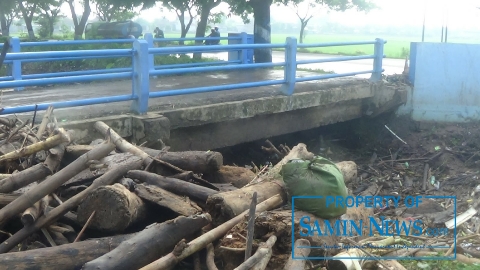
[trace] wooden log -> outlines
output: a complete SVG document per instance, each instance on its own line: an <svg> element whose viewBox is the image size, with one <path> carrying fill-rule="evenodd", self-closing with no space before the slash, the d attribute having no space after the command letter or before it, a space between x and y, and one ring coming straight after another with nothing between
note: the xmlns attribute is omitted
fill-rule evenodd
<svg viewBox="0 0 480 270"><path fill-rule="evenodd" d="M109 169L114 167L120 164L126 164L133 160L140 158L130 153L119 153L117 154L109 155L94 163L91 163L88 168L85 169L73 177L62 185L62 187L68 188L68 187L88 184L96 178L106 173Z"/></svg>
<svg viewBox="0 0 480 270"><path fill-rule="evenodd" d="M103 255L115 248L124 241L132 237L135 234L119 235L111 237L99 238L73 243L55 247L50 247L26 251L20 252L15 252L0 254L0 270L6 270L10 269L23 270L31 269L44 270L56 269L57 270L63 270L80 269L82 265Z"/></svg>
<svg viewBox="0 0 480 270"><path fill-rule="evenodd" d="M156 174L138 170L136 170L127 172L127 177L130 178L139 180L148 184L157 186L168 191L181 196L187 196L191 199L196 201L203 202L203 203L207 201L208 196L219 193L217 191L204 187L187 182L177 179L166 177L161 176Z"/></svg>
<svg viewBox="0 0 480 270"><path fill-rule="evenodd" d="M249 208L254 192L257 192L257 202L261 202L275 195L280 195L284 203L287 199L286 193L284 190L284 185L283 181L274 180L272 181L264 181L257 184L241 188L241 189L215 194L208 197L207 202L207 212L211 215L215 226L221 224L230 219L238 215Z"/></svg>
<svg viewBox="0 0 480 270"><path fill-rule="evenodd" d="M163 207L167 208L173 211L178 214L185 216L195 215L203 210L193 202L189 201L189 200L155 186L151 185L140 184L135 186L135 193L141 198Z"/></svg>
<svg viewBox="0 0 480 270"><path fill-rule="evenodd" d="M203 177L207 180L212 183L230 183L234 186L238 188L242 188L253 180L257 176L251 170L243 167L231 166L222 166L218 171L211 173L205 174Z"/></svg>
<svg viewBox="0 0 480 270"><path fill-rule="evenodd" d="M34 182L43 180L53 172L43 163L38 164L20 172L13 174L9 177L0 181L0 193L9 193Z"/></svg>
<svg viewBox="0 0 480 270"><path fill-rule="evenodd" d="M126 164L119 165L111 169L106 173L95 180L89 187L63 203L54 209L48 211L48 213L40 217L33 226L25 227L20 230L4 242L0 244L0 253L4 253L9 251L34 232L45 226L49 225L63 215L67 216L70 210L75 207L91 192L102 186L111 184L122 178L127 171L141 168L142 164L142 160L138 157L137 159ZM76 220L76 217L68 219Z"/></svg>
<svg viewBox="0 0 480 270"><path fill-rule="evenodd" d="M186 244L181 242L176 246L172 252L153 262L140 269L142 270L165 269L163 270L171 269L180 261L199 251L204 248L209 244L225 235L230 229L243 220L248 211L244 211L244 212L219 226L205 233ZM257 205L256 211L260 212L275 208L282 204L282 200L280 196L277 195Z"/></svg>
<svg viewBox="0 0 480 270"><path fill-rule="evenodd" d="M117 183L112 186L106 186L100 187L88 195L79 206L77 212L77 218L80 223L85 224L94 210L96 213L88 227L103 231L112 232L122 232L130 226L144 219L146 215L146 206L140 197L131 192L122 185Z"/></svg>
<svg viewBox="0 0 480 270"><path fill-rule="evenodd" d="M0 194L0 207L5 207L3 206L7 205L12 202L20 196L22 194Z"/></svg>
<svg viewBox="0 0 480 270"><path fill-rule="evenodd" d="M71 163L60 171L38 185L33 189L23 194L19 198L0 210L0 224L4 223L10 218L20 213L45 196L51 193L69 179L87 167L87 162L90 160L97 160L102 158L114 149L114 145L109 143L101 145L89 152L85 154L75 161Z"/></svg>
<svg viewBox="0 0 480 270"><path fill-rule="evenodd" d="M262 242L253 256L252 256L243 263L233 270L245 270L254 269L261 270L265 269L266 265L270 259L272 254L272 248L276 241L277 241L277 237L275 235L271 235L267 241L268 242ZM266 262L265 264L265 260L266 258Z"/></svg>
<svg viewBox="0 0 480 270"><path fill-rule="evenodd" d="M11 174L0 174L0 180L2 180L11 176Z"/></svg>
<svg viewBox="0 0 480 270"><path fill-rule="evenodd" d="M152 151L145 148L140 148L147 153L161 160L169 163L186 171L192 171L196 173L205 173L214 172L219 170L223 164L223 157L221 153L213 151L193 151L175 152L171 152L156 150Z"/></svg>
<svg viewBox="0 0 480 270"><path fill-rule="evenodd" d="M213 243L212 245L211 243L207 245L207 246L206 265L208 270L218 270L218 269L215 263L215 256Z"/></svg>
<svg viewBox="0 0 480 270"><path fill-rule="evenodd" d="M21 221L24 226L30 226L36 221L39 216L43 214L43 207L44 209L43 202L42 204L43 199L34 204L33 206L25 210L21 217Z"/></svg>
<svg viewBox="0 0 480 270"><path fill-rule="evenodd" d="M310 246L310 242L308 240L304 239L297 239L294 244L295 249L294 250L294 257L297 259L294 259L290 256L288 260L283 269L286 270L304 270L307 259L302 260L297 258L307 258L310 253L310 249L308 248L301 248L303 249L296 248L300 246L307 247L305 246Z"/></svg>
<svg viewBox="0 0 480 270"><path fill-rule="evenodd" d="M66 151L65 155L69 157L67 158L74 159L75 159L89 151L93 149L94 147L94 145L70 145L66 146Z"/></svg>
<svg viewBox="0 0 480 270"><path fill-rule="evenodd" d="M210 222L210 218L208 214L197 215L199 216L185 217L181 216L175 219L159 224L153 224L133 237L120 244L119 246L107 254L85 264L82 270L99 269L105 270L110 269L121 270L138 269L154 261L154 260L170 251L182 239L194 236L199 231Z"/></svg>

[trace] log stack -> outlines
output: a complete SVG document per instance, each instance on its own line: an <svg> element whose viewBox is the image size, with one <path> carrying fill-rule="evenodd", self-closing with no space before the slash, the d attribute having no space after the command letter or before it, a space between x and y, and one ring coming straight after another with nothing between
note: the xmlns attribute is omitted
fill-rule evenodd
<svg viewBox="0 0 480 270"><path fill-rule="evenodd" d="M0 269L168 269L208 247L208 263L210 270L215 264L215 259L224 258L234 268L252 264L254 269L270 269L292 264L288 262L291 209L272 210L286 205L287 196L282 179L279 173L282 165L292 158L309 158L313 156L302 143L284 153L283 159L272 168L255 172L246 168L223 164L223 155L215 151L198 151L170 152L166 149L151 149L132 145L103 122L95 122L95 130L104 137L86 146L74 143L85 134L74 130L64 130L58 127L51 107L37 126L15 119L0 118L0 223L2 230L0 249ZM230 251L214 249L219 244L229 248L243 241L241 237L227 235L245 234L245 225L253 193L257 193L257 201L255 227L264 233L253 236L263 244L256 244L255 249L262 248L255 258L264 252L265 256L247 262L235 260ZM356 176L356 165L352 162L337 163L347 180ZM315 245L319 243L319 239L308 237L303 240ZM294 228L298 228L298 217L295 215ZM338 240L333 237L326 242L333 243Z"/></svg>

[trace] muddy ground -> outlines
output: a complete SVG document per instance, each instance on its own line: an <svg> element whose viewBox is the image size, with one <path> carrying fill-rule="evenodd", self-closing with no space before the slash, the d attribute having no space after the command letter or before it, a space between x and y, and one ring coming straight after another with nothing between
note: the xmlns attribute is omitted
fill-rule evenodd
<svg viewBox="0 0 480 270"><path fill-rule="evenodd" d="M457 214L466 211L476 200L475 188L480 184L479 176L480 152L480 123L456 124L422 123L412 121L406 117L396 117L393 113L372 119L366 118L269 139L275 145L285 144L291 147L301 142L305 143L309 151L328 158L335 162L351 160L358 164L358 178L346 186L356 195L374 183L380 187L376 195L415 195L456 196ZM438 216L447 208L453 205L453 200L431 200L417 208L399 211L398 209L376 209L376 213L392 217L400 215L404 218L422 219L429 227L444 227L444 222L454 216ZM261 150L261 146L266 146L265 140L244 144L226 149L218 149L224 156L225 163L241 166L259 166L270 162L274 164L280 160L275 155L271 155ZM463 236L478 233L479 229L477 218L473 218L457 228L459 235ZM479 245L474 241L458 252L478 255ZM405 262L406 269L421 269L420 265ZM422 269L453 269L434 266L428 265ZM446 238L454 238L451 231ZM426 170L425 163L429 164Z"/></svg>

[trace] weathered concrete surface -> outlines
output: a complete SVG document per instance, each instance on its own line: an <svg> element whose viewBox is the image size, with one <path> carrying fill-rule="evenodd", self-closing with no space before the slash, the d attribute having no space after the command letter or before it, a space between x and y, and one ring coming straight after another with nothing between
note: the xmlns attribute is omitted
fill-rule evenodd
<svg viewBox="0 0 480 270"><path fill-rule="evenodd" d="M55 114L64 127L91 131L85 141L103 136L93 131L93 124L99 120L103 121L120 134L138 144L147 142L147 146L153 147L160 139L171 146L173 150L205 150L234 145L240 143L313 128L320 126L353 119L367 115L373 116L395 108L406 101L406 92L397 86L387 85L382 82L373 84L364 78L344 78L298 83L292 96L286 96L280 92L280 85L247 89L241 89L150 99L148 115L137 116L126 113L131 104L127 103L104 104L99 107L91 106L55 110ZM272 70L257 70L209 75L176 76L157 79L152 79L151 91L235 83L259 80L270 80L283 79L283 72ZM82 95L89 92L93 95L107 95L120 94L131 86L126 81L109 84L92 84L61 88L57 88L57 92L79 93L79 86L83 89ZM10 97L10 102L27 102L32 99L27 95L31 90L23 93L22 98L17 99ZM318 75L299 71L299 76ZM41 120L41 113L37 118L37 122ZM22 117L32 117L25 113ZM44 99L51 99L48 94ZM51 89L38 91L55 91Z"/></svg>

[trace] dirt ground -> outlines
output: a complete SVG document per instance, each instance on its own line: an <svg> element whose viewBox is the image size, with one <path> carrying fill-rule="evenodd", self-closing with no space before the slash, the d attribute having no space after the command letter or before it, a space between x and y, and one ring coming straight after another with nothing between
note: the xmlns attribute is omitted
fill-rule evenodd
<svg viewBox="0 0 480 270"><path fill-rule="evenodd" d="M412 121L406 117L396 117L393 113L372 119L366 118L269 139L275 145L285 144L291 147L301 142L305 143L309 151L328 158L335 162L351 160L358 164L358 178L346 186L356 195L375 183L379 188L376 195L415 196L419 195L456 196L457 215L465 211L477 201L475 191L480 184L480 127L479 123L458 124L422 123ZM407 209L375 209L375 213L391 217L421 219L429 227L445 227L444 222L454 217L446 212L454 206L454 200L440 199L427 201L417 208ZM256 142L221 150L227 164L235 164L241 166L263 165L269 162L274 164L280 159L261 150L261 146L266 146L264 141ZM478 234L480 228L478 218L474 217L457 228L457 233L461 236ZM463 245L457 252L478 258L480 245L472 240ZM468 269L426 265L413 265L411 261L403 264L409 269ZM451 230L445 239L453 239L453 234ZM276 254L285 260L285 254Z"/></svg>

